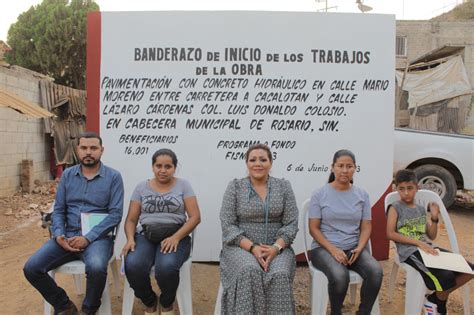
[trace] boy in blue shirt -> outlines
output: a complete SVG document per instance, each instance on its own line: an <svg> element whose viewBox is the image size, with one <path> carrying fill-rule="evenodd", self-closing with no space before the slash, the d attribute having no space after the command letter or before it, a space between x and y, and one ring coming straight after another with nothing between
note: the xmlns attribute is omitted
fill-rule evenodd
<svg viewBox="0 0 474 315"><path fill-rule="evenodd" d="M428 215L423 207L415 203L415 196L418 190L417 179L414 171L406 169L398 171L395 176L395 183L397 191L400 196L400 200L392 204L388 210L387 225L387 238L395 242L399 256L400 261L408 264L419 271L427 287L434 292L426 297L427 301L425 304L432 307L440 314L447 314L446 305L449 294L469 281L473 278L472 274L461 273L443 269L429 268L425 266L421 257L419 249L429 254L438 255L438 253L430 241L436 238L440 213L439 205L433 202L428 205L430 215ZM472 269L473 264L469 263Z"/></svg>

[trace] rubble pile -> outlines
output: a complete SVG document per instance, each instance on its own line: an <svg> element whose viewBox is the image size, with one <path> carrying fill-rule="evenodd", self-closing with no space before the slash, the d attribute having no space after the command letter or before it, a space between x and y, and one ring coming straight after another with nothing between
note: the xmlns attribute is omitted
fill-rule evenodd
<svg viewBox="0 0 474 315"><path fill-rule="evenodd" d="M5 232L11 230L19 223L30 218L36 217L41 218L41 212L45 213L49 212L55 197L57 183L53 181L41 182L37 180L34 182L35 186L31 193L22 192L21 190L17 192L12 196L8 197L0 198L0 214L3 215L2 223L0 226L0 232Z"/></svg>

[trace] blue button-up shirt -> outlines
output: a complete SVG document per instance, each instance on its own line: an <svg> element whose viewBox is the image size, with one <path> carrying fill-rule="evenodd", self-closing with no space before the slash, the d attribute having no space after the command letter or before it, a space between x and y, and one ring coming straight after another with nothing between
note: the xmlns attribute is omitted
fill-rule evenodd
<svg viewBox="0 0 474 315"><path fill-rule="evenodd" d="M67 238L75 236L81 236L81 213L109 213L100 223L95 226L84 236L91 242L106 235L112 231L121 221L123 211L124 189L121 174L117 171L101 163L98 174L91 179L87 179L82 173L80 165L76 165L65 170L62 176L57 190L54 211L52 215L52 229L54 237L63 235Z"/></svg>

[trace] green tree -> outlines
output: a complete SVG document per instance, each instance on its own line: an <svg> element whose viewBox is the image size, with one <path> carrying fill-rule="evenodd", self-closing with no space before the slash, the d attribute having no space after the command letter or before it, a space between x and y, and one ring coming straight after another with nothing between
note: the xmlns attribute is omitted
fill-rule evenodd
<svg viewBox="0 0 474 315"><path fill-rule="evenodd" d="M40 4L33 7L19 15L17 22L11 25L8 32L7 41L12 50L5 58L8 62L45 74L54 78L56 83L80 89L85 89L86 48L87 13L99 10L99 6L92 0L45 0Z"/></svg>

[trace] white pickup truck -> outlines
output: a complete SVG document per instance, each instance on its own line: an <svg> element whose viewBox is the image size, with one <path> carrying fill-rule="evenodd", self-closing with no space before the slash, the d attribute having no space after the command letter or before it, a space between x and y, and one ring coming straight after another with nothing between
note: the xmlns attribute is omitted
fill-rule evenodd
<svg viewBox="0 0 474 315"><path fill-rule="evenodd" d="M455 199L457 189L474 190L474 137L416 130L403 128L395 128L394 165L394 171L405 168L413 169L416 172L420 186L425 189L429 189L438 193L447 207L451 205Z"/></svg>

